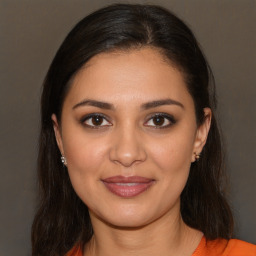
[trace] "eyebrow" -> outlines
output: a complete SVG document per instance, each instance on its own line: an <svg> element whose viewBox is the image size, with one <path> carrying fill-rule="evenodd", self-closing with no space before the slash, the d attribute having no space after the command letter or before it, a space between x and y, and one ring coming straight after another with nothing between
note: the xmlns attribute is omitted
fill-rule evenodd
<svg viewBox="0 0 256 256"><path fill-rule="evenodd" d="M72 109L75 109L79 107L88 106L92 106L97 107L103 109L112 110L114 109L114 105L109 103L95 100L87 99L84 100L74 105ZM141 105L141 109L145 110L156 107L166 105L176 105L182 108L184 108L184 106L183 104L179 102L168 98L169 99L158 100L145 103Z"/></svg>
<svg viewBox="0 0 256 256"><path fill-rule="evenodd" d="M114 109L114 106L112 104L104 102L93 100L88 99L84 100L80 102L73 106L73 109L75 109L79 107L86 106L92 106L97 107L103 109Z"/></svg>
<svg viewBox="0 0 256 256"><path fill-rule="evenodd" d="M184 105L181 103L177 101L170 99L165 99L161 100L158 100L146 103L141 106L142 109L146 110L152 108L159 107L157 106L170 105L176 105L184 109Z"/></svg>

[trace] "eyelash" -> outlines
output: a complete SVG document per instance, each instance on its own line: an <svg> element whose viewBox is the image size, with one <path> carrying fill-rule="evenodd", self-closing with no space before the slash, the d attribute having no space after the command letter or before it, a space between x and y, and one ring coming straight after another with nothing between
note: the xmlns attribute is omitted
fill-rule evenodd
<svg viewBox="0 0 256 256"><path fill-rule="evenodd" d="M85 125L87 127L93 129L98 129L103 127L112 126L111 122L108 119L105 115L98 113L95 113L87 115L81 119L81 123ZM110 124L104 125L100 125L86 124L86 120L87 121L93 118L96 118L99 117L103 119L103 122L107 122L106 121Z"/></svg>
<svg viewBox="0 0 256 256"><path fill-rule="evenodd" d="M148 127L152 127L156 129L162 129L167 128L171 126L176 123L176 122L175 118L171 115L164 113L158 113L149 117L145 123L143 124ZM112 124L105 115L98 113L95 113L87 115L81 119L81 123L85 125L87 127L93 129L97 129L109 126L112 126ZM153 122L153 118L164 118L164 121L163 125L149 125L147 124L150 120L151 121ZM102 123L98 125L93 124L92 118L101 118L103 119L102 122L106 122L109 124L106 124L102 125ZM89 119L91 124L86 124L86 121L87 123ZM164 123L168 122L168 124L166 124Z"/></svg>
<svg viewBox="0 0 256 256"><path fill-rule="evenodd" d="M156 114L155 114L149 117L149 118L146 123L143 124L147 126L148 127L152 127L156 129L161 129L168 128L177 122L176 121L176 120L172 115L164 113L158 113ZM159 117L164 118L164 123L165 123L167 119L168 124L162 125L164 126L152 125L147 125L145 124L149 122L150 121L154 122L153 121L153 118L157 118Z"/></svg>

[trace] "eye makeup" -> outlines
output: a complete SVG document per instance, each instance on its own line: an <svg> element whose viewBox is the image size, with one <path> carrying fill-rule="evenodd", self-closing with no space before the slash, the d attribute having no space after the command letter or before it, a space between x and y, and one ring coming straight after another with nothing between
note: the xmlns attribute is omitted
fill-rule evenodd
<svg viewBox="0 0 256 256"><path fill-rule="evenodd" d="M175 116L165 113L156 113L152 115L151 115L144 124L145 126L150 127L157 129L161 129L168 128L176 123L178 121L173 117Z"/></svg>
<svg viewBox="0 0 256 256"><path fill-rule="evenodd" d="M144 121L143 125L149 128L157 129L161 129L168 128L175 124L177 122L176 118L172 115L165 113L154 113L147 117L145 123ZM101 113L91 113L84 116L80 119L80 123L87 128L94 129L99 129L108 127L113 125L109 117Z"/></svg>
<svg viewBox="0 0 256 256"><path fill-rule="evenodd" d="M93 129L97 129L109 126L112 126L112 124L105 115L104 115L100 113L90 113L90 114L83 116L81 120L80 121L85 127Z"/></svg>

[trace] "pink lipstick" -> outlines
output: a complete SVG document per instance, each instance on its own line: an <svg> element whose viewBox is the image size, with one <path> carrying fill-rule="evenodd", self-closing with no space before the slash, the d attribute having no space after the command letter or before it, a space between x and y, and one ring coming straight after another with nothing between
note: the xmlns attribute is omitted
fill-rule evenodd
<svg viewBox="0 0 256 256"><path fill-rule="evenodd" d="M123 177L125 176L114 176L102 180L102 181L108 190L113 193L121 197L125 197L127 198L136 196L142 193L151 187L155 180L143 177L137 176Z"/></svg>

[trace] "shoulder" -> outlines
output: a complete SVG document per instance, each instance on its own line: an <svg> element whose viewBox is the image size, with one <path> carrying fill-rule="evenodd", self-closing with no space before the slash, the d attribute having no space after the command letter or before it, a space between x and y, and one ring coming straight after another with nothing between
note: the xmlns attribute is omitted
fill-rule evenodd
<svg viewBox="0 0 256 256"><path fill-rule="evenodd" d="M235 239L230 239L232 240L229 240L227 245L226 250L227 253L223 255L232 256L256 256L256 245L239 240Z"/></svg>
<svg viewBox="0 0 256 256"><path fill-rule="evenodd" d="M78 246L73 247L67 254L64 255L67 256L82 256L82 251L80 247Z"/></svg>
<svg viewBox="0 0 256 256"><path fill-rule="evenodd" d="M256 256L256 245L251 244L244 241L239 240L235 239L226 240L226 239L207 240L203 237L198 247L192 256Z"/></svg>

